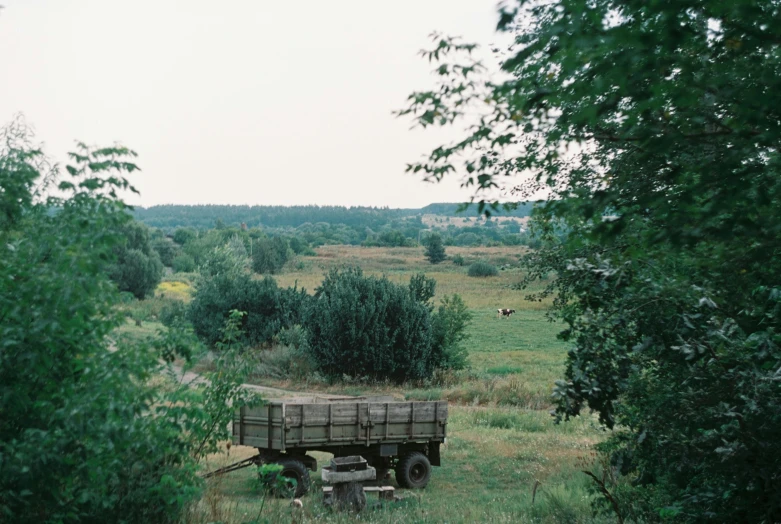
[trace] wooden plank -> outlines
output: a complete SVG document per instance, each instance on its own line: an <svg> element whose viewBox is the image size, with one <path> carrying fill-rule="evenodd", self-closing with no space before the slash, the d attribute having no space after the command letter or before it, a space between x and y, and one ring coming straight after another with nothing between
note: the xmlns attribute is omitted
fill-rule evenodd
<svg viewBox="0 0 781 524"><path fill-rule="evenodd" d="M361 424L360 415L360 405L361 404L357 403L355 405L356 409L355 426L355 433L356 437L361 434L360 433L360 422Z"/></svg>
<svg viewBox="0 0 781 524"><path fill-rule="evenodd" d="M411 416L414 416L414 422L434 422L438 407L435 402L429 403L415 402L414 415L411 415L411 403L388 403L386 408L385 404L369 404L370 418L375 419L385 418L386 412L389 423L409 423ZM343 424L356 424L359 411L357 409L360 403L353 404L330 404L332 410L329 420L329 404L317 405L307 405L307 425L326 424L330 422L336 425ZM301 426L300 414L293 412L289 416L291 426Z"/></svg>
<svg viewBox="0 0 781 524"><path fill-rule="evenodd" d="M268 403L267 410L267 424L268 444L267 449L273 449L273 444L272 440L273 430L272 423L271 425L272 415L271 411L272 409L272 405Z"/></svg>
<svg viewBox="0 0 781 524"><path fill-rule="evenodd" d="M304 444L306 437L306 416L305 418L306 412L306 405L301 405L301 420L300 424L301 428L300 442Z"/></svg>
<svg viewBox="0 0 781 524"><path fill-rule="evenodd" d="M411 402L410 405L410 430L409 434L414 436L415 432L415 402Z"/></svg>
<svg viewBox="0 0 781 524"><path fill-rule="evenodd" d="M437 402L435 405L435 418L434 416L435 422L435 435L439 434L438 433L439 419L438 420L439 410L439 405Z"/></svg>
<svg viewBox="0 0 781 524"><path fill-rule="evenodd" d="M387 439L389 435L389 426L390 428L389 419L389 414L388 403L385 403L385 438Z"/></svg>

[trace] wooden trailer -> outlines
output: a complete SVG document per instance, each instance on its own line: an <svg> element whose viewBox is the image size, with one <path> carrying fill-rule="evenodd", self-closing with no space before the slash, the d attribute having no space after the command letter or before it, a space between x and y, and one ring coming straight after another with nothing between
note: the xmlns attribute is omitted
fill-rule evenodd
<svg viewBox="0 0 781 524"><path fill-rule="evenodd" d="M399 402L390 397L362 397L334 398L313 396L270 400L267 404L253 408L242 407L235 412L233 422L233 444L256 447L260 453L245 463L278 463L283 466L282 475L296 480L298 497L309 489L309 470L317 471L316 459L307 454L310 450L330 453L337 457L361 455L378 471L377 479L385 479L390 470L395 470L396 480L402 488L425 488L430 478L431 466L440 466L440 445L445 441L448 415L447 401Z"/></svg>

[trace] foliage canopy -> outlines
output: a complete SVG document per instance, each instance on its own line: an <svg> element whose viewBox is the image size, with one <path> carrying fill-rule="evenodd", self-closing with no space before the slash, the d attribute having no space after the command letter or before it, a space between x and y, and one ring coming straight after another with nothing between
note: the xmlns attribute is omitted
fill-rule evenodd
<svg viewBox="0 0 781 524"><path fill-rule="evenodd" d="M553 197L537 211L535 228L544 246L525 260L532 278L558 273L544 294L556 294L554 315L567 323L561 337L572 342L565 378L555 387L559 417L575 416L588 405L608 427L619 427L606 447L627 480L619 510L643 519L674 515L683 520L774 521L781 519L781 450L774 444L781 434L781 418L776 407L781 401L779 330L781 319L781 175L779 168L781 57L781 5L776 1L627 2L612 0L559 0L540 2L522 0L502 10L499 29L516 33L515 45L501 58L506 80L497 83L484 79L482 66L469 56L472 45L441 37L428 57L437 61L441 82L434 90L413 94L403 114L412 115L421 126L447 125L464 120L470 111L481 114L462 141L436 148L426 161L408 167L434 180L459 172L475 190L482 209L500 206L489 199L490 191L500 187L524 199L545 190Z"/></svg>
<svg viewBox="0 0 781 524"><path fill-rule="evenodd" d="M190 356L194 340L184 332L165 331L153 345L128 343L115 333L124 318L117 307L119 292L106 273L127 240L128 221L132 220L119 194L131 187L124 175L136 170L133 151L118 147L96 149L80 144L65 168L68 176L57 185L56 196L46 196L55 186L58 171L50 167L40 150L30 143L30 134L22 120L17 120L0 133L0 296L0 522L180 522L186 506L200 495L202 483L197 474L198 460L226 435L228 403L250 401L235 385L242 383L236 367L221 363L206 390L198 393L187 386L158 389L148 383L168 368L160 362Z"/></svg>

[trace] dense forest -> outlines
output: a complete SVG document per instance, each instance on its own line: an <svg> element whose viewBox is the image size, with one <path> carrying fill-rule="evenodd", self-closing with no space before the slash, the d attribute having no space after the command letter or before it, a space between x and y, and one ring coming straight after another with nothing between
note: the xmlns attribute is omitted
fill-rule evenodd
<svg viewBox="0 0 781 524"><path fill-rule="evenodd" d="M373 229L381 227L395 220L427 214L450 216L476 217L480 215L476 204L462 211L462 204L454 203L434 203L419 209L394 209L382 207L311 206L253 206L231 205L164 205L145 208L137 207L134 212L135 218L153 227L164 229L174 229L178 227L192 227L198 229L212 228L218 223L237 226L243 223L250 227L297 227L307 223L343 224L352 227L368 227ZM506 210L502 209L490 210L491 215L523 217L529 216L533 204L521 203L514 209Z"/></svg>
<svg viewBox="0 0 781 524"><path fill-rule="evenodd" d="M489 210L490 216L478 213L478 206L463 209L463 204L439 203L416 209L398 209L366 207L320 206L195 206L171 205L137 208L133 212L134 218L168 236L174 236L178 230L186 229L197 236L211 229L223 231L224 235L240 229L248 230L251 236L263 235L297 237L304 243L315 247L328 244L339 244L387 247L417 246L424 236L436 230L446 245L472 246L483 245L531 245L535 241L514 221L500 223L495 217L527 217L534 204L520 204L513 210ZM425 215L436 215L434 226L425 224L421 218ZM461 216L470 222L466 224L454 224L447 219Z"/></svg>

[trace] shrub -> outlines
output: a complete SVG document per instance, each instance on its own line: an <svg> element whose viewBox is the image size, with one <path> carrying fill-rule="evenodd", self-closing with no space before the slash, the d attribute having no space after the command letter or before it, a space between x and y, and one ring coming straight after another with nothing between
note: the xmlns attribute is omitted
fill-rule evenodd
<svg viewBox="0 0 781 524"><path fill-rule="evenodd" d="M465 264L465 260L463 256L459 254L452 256L452 261L454 265L459 266L464 266Z"/></svg>
<svg viewBox="0 0 781 524"><path fill-rule="evenodd" d="M182 253L175 257L172 263L172 267L174 272L181 273L189 273L194 272L197 268L194 258L190 255L186 253Z"/></svg>
<svg viewBox="0 0 781 524"><path fill-rule="evenodd" d="M223 245L212 249L204 258L200 268L201 276L205 278L221 276L226 276L230 277L238 275L244 274L248 264L248 259L237 252L228 245Z"/></svg>
<svg viewBox="0 0 781 524"><path fill-rule="evenodd" d="M470 265L468 269L468 275L471 277L487 277L494 276L498 275L498 269L493 265L483 261L479 261Z"/></svg>
<svg viewBox="0 0 781 524"><path fill-rule="evenodd" d="M279 289L274 278L268 277L261 280L253 280L249 274L242 271L228 271L198 280L188 316L198 337L212 347L221 337L221 330L232 309L246 312L241 324L241 339L243 343L254 345L268 343L282 328L289 327L300 322L301 314L309 297L304 291L293 288Z"/></svg>
<svg viewBox="0 0 781 524"><path fill-rule="evenodd" d="M307 334L305 329L300 325L296 324L289 327L281 329L274 338L274 341L282 345L291 346L295 348L301 348L306 346L307 342Z"/></svg>
<svg viewBox="0 0 781 524"><path fill-rule="evenodd" d="M350 268L341 271L331 270L317 290L306 320L309 337L310 352L323 373L332 377L347 375L400 381L429 377L436 365L432 353L433 331L430 311L427 305L418 300L410 288L390 282L387 278L365 277L359 268Z"/></svg>
<svg viewBox="0 0 781 524"><path fill-rule="evenodd" d="M159 314L159 319L162 324L168 327L172 327L185 324L187 321L187 305L178 300L173 300L163 305Z"/></svg>

